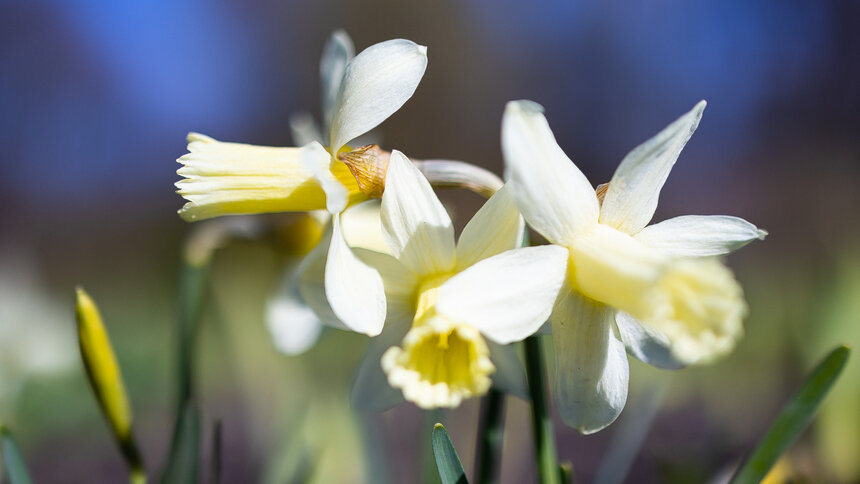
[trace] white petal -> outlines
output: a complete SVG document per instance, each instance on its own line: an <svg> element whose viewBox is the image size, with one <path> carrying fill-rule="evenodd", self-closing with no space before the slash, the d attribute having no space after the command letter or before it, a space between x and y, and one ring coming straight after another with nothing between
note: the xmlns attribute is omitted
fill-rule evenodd
<svg viewBox="0 0 860 484"><path fill-rule="evenodd" d="M395 112L412 96L424 73L427 63L427 48L403 39L395 39L373 45L359 54L347 64L337 102L337 106L331 125L330 148L334 154L345 144L375 127Z"/></svg>
<svg viewBox="0 0 860 484"><path fill-rule="evenodd" d="M631 316L623 312L618 312L616 316L616 323L621 340L625 345L629 354L644 362L659 368L668 369L679 369L687 366L673 356L670 347L670 342L667 336L654 329L644 325Z"/></svg>
<svg viewBox="0 0 860 484"><path fill-rule="evenodd" d="M351 386L350 399L353 408L366 411L383 411L405 400L401 391L390 386L388 382L388 378L381 366L382 355L391 347L399 345L410 327L408 322L389 321L380 335L371 339L365 354L360 362Z"/></svg>
<svg viewBox="0 0 860 484"><path fill-rule="evenodd" d="M348 190L333 174L330 169L331 156L318 142L314 142L302 147L302 161L303 165L312 175L320 185L326 195L326 208L331 213L338 213L344 210L348 201Z"/></svg>
<svg viewBox="0 0 860 484"><path fill-rule="evenodd" d="M754 240L765 238L767 232L739 217L715 215L717 216L679 216L644 228L633 237L646 245L655 248L668 255L690 257L713 256L727 254L736 250Z"/></svg>
<svg viewBox="0 0 860 484"><path fill-rule="evenodd" d="M528 223L551 242L563 245L577 232L596 223L599 215L599 205L594 189L582 173L564 153L556 141L539 104L528 101L512 101L507 104L502 123L502 148L505 160L505 176L517 205Z"/></svg>
<svg viewBox="0 0 860 484"><path fill-rule="evenodd" d="M387 254L390 250L382 232L381 217L381 206L379 200L373 199L347 208L341 216L342 231L347 242L353 248L362 248Z"/></svg>
<svg viewBox="0 0 860 484"><path fill-rule="evenodd" d="M490 340L503 344L521 340L537 331L550 315L553 304L565 279L569 251L559 246L548 245L511 250L479 262L453 277L440 286L436 308L439 313L455 321L461 321L478 329Z"/></svg>
<svg viewBox="0 0 860 484"><path fill-rule="evenodd" d="M410 322L414 314L414 293L419 281L419 277L389 254L367 249L360 247L353 247L353 253L366 264L375 269L383 280L390 309L392 302L407 302L412 312L409 317Z"/></svg>
<svg viewBox="0 0 860 484"><path fill-rule="evenodd" d="M695 107L652 138L635 148L623 159L610 182L600 212L600 222L612 226L629 234L635 234L648 224L656 209L660 191L670 171L684 146L697 128L706 104L701 100Z"/></svg>
<svg viewBox="0 0 860 484"><path fill-rule="evenodd" d="M299 280L299 287L302 299L314 312L323 324L340 329L348 329L333 312L326 296L325 283L326 261L331 240L332 231L330 224L318 244L304 259L298 268Z"/></svg>
<svg viewBox="0 0 860 484"><path fill-rule="evenodd" d="M391 155L385 180L385 189L382 199L381 211L383 232L393 255L414 272L423 275L440 273L452 269L454 264L454 230L449 216L426 179L414 165L399 151L394 150Z"/></svg>
<svg viewBox="0 0 860 484"><path fill-rule="evenodd" d="M301 112L290 115L289 122L293 143L297 146L303 146L313 142L323 142L322 134L316 121L312 115L306 112Z"/></svg>
<svg viewBox="0 0 860 484"><path fill-rule="evenodd" d="M516 347L512 345L501 345L489 341L488 345L490 352L490 358L496 369L495 373L492 376L493 383L496 387L505 392L516 396L524 400L528 400L528 391L526 379L522 363L516 351Z"/></svg>
<svg viewBox="0 0 860 484"><path fill-rule="evenodd" d="M624 407L627 396L629 369L623 343L613 334L614 310L606 306L584 298L574 293L570 292L560 298L552 317L553 331L557 360L555 386L557 407L565 423L585 434L597 432L613 422Z"/></svg>
<svg viewBox="0 0 860 484"><path fill-rule="evenodd" d="M296 355L302 353L314 345L318 339L322 328L321 322L316 316L313 310L302 301L298 285L298 276L295 265L286 269L283 280L272 297L267 301L265 311L265 320L276 348L287 355Z"/></svg>
<svg viewBox="0 0 860 484"><path fill-rule="evenodd" d="M462 270L481 260L497 254L521 246L524 228L524 223L509 192L509 188L503 187L493 195L466 225L460 237L456 247L456 264L458 270Z"/></svg>
<svg viewBox="0 0 860 484"><path fill-rule="evenodd" d="M372 336L378 335L381 331L385 320L386 310L386 303L382 278L378 272L358 259L347 244L341 232L339 215L334 215L332 234L325 270L325 293L334 314L351 330Z"/></svg>
<svg viewBox="0 0 860 484"><path fill-rule="evenodd" d="M354 45L348 34L342 30L337 30L331 36L324 47L320 64L320 72L322 95L322 109L324 124L327 133L329 133L338 95L339 94L347 64L354 57Z"/></svg>

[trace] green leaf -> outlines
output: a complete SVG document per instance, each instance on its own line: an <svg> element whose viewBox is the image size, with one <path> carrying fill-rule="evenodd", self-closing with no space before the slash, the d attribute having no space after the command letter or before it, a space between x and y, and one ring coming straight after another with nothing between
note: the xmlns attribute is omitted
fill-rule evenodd
<svg viewBox="0 0 860 484"><path fill-rule="evenodd" d="M842 346L833 350L814 370L784 408L764 437L737 472L732 482L738 484L757 483L761 481L783 453L808 425L822 401L841 373L850 353L850 348Z"/></svg>
<svg viewBox="0 0 860 484"><path fill-rule="evenodd" d="M3 468L11 484L31 484L32 481L30 477L22 455L11 433L4 426L0 425L0 457L2 459Z"/></svg>
<svg viewBox="0 0 860 484"><path fill-rule="evenodd" d="M443 484L467 484L468 482L460 460L449 436L443 425L438 422L434 427L432 435L432 444L439 474Z"/></svg>
<svg viewBox="0 0 860 484"><path fill-rule="evenodd" d="M198 409L190 403L184 408L174 434L168 464L161 481L165 484L180 484L197 482L198 468L200 415Z"/></svg>

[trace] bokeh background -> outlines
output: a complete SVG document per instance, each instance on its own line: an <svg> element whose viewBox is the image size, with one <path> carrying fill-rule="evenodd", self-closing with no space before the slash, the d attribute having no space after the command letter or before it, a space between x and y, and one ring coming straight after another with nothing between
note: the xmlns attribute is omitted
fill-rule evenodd
<svg viewBox="0 0 860 484"><path fill-rule="evenodd" d="M304 110L319 116L318 59L332 30L346 28L358 49L399 36L429 46L429 68L413 99L380 127L384 147L414 156L464 159L501 173L499 126L505 101L526 98L542 103L560 144L595 185L608 180L624 154L704 98L709 102L704 119L663 189L657 220L683 214L729 214L745 217L771 234L729 258L751 305L745 337L731 356L711 366L668 373L633 362L629 404L615 426L586 438L558 423L559 452L584 483L597 474L603 456L638 427L650 428L633 464L631 482L702 482L730 469L756 440L811 366L838 342L860 347L860 38L860 3L845 1L614 2L482 0L414 2L385 1L108 1L0 1L0 421L14 428L37 482L118 482L125 470L84 378L74 337L73 286L81 283L101 305L129 388L148 469L163 467L173 416L177 276L182 242L190 229L175 213L182 203L173 186L186 132L199 131L219 139L289 147L289 115ZM213 419L224 421L224 482L286 482L308 478L321 482L430 482L429 428L434 420L445 421L468 470L471 466L479 402L428 415L404 404L380 415L351 413L347 399L351 372L363 351L367 338L331 330L305 355L288 357L275 352L263 325L263 302L278 281L281 257L267 244L248 242L231 245L216 254L198 361L206 439ZM781 469L815 482L860 481L860 361L856 354L810 431L793 447ZM527 404L510 397L501 481L530 482L534 475ZM446 192L461 225L481 202L476 195Z"/></svg>

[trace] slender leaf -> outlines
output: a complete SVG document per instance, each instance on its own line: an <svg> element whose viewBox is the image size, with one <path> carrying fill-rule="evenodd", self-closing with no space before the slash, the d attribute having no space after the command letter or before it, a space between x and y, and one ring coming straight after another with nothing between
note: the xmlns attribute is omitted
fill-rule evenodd
<svg viewBox="0 0 860 484"><path fill-rule="evenodd" d="M197 482L198 468L200 415L198 410L191 402L184 408L174 434L167 467L162 478L162 484L180 484Z"/></svg>
<svg viewBox="0 0 860 484"><path fill-rule="evenodd" d="M765 477L771 468L792 443L808 425L822 401L842 371L850 353L849 347L841 346L833 350L814 370L784 408L764 437L737 472L732 482L736 484L758 483Z"/></svg>
<svg viewBox="0 0 860 484"><path fill-rule="evenodd" d="M467 484L468 482L459 457L447 432L442 424L438 423L434 426L432 436L432 444L439 474L443 484Z"/></svg>
<svg viewBox="0 0 860 484"><path fill-rule="evenodd" d="M2 466L8 479L11 484L31 484L31 479L22 455L11 433L4 426L0 425L0 458L2 458Z"/></svg>
<svg viewBox="0 0 860 484"><path fill-rule="evenodd" d="M222 445L222 424L220 420L216 420L213 425L213 432L211 450L211 458L210 483L215 484L220 484L221 479Z"/></svg>

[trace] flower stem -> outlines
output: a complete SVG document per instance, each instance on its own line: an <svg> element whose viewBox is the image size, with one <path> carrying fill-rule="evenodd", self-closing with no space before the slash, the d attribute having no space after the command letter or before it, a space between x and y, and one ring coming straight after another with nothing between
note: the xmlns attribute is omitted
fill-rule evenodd
<svg viewBox="0 0 860 484"><path fill-rule="evenodd" d="M413 160L414 164L425 176L434 188L464 188L474 192L488 199L503 186L503 181L495 174L483 168L465 162L453 160Z"/></svg>
<svg viewBox="0 0 860 484"><path fill-rule="evenodd" d="M475 469L475 482L479 484L495 482L495 478L498 471L498 460L503 440L504 430L504 409L505 397L502 391L492 387L482 401L481 412L481 420L479 424Z"/></svg>
<svg viewBox="0 0 860 484"><path fill-rule="evenodd" d="M524 342L526 369L532 406L533 428L538 471L541 484L559 484L560 475L554 436L552 419L549 413L546 397L543 356L541 343L538 336L530 336Z"/></svg>

